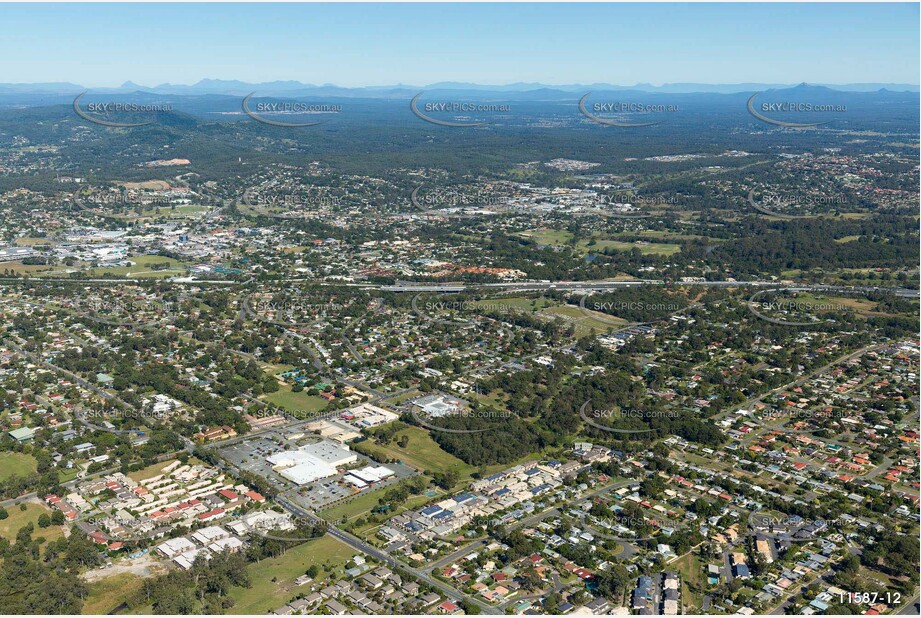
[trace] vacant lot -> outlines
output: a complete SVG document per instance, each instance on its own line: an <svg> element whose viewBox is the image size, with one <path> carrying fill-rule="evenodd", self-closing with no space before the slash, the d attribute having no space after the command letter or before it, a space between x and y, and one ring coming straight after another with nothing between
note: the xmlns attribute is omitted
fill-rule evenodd
<svg viewBox="0 0 921 618"><path fill-rule="evenodd" d="M353 549L329 536L324 537L299 545L288 550L284 555L251 564L247 567L251 584L250 588L232 587L229 596L235 600L235 606L228 612L235 614L265 614L271 610L279 607L294 598L301 589L293 584L294 579L304 574L310 566L316 565L322 570L316 581L321 581L327 577L330 572L339 568L351 559L356 553Z"/></svg>
<svg viewBox="0 0 921 618"><path fill-rule="evenodd" d="M264 396L264 399L275 406L282 408L291 414L299 418L306 417L322 410L327 406L327 401L321 397L308 395L306 390L296 393L292 392L290 386L286 385L282 385L279 391Z"/></svg>
<svg viewBox="0 0 921 618"><path fill-rule="evenodd" d="M627 324L626 320L579 307L566 305L567 306L559 306L544 310L541 314L560 317L566 321L575 324L575 337L580 338L589 334L593 330L597 333L604 333L610 330L617 330Z"/></svg>
<svg viewBox="0 0 921 618"><path fill-rule="evenodd" d="M82 612L85 615L104 615L110 613L126 601L143 586L144 578L132 573L122 573L88 583L89 594L85 600Z"/></svg>
<svg viewBox="0 0 921 618"><path fill-rule="evenodd" d="M183 274L187 271L180 262L172 258L156 255L147 255L128 258L134 264L130 266L108 268L88 271L93 275L99 275L103 276L110 275L132 277L155 278L166 278ZM154 270L152 266L167 266L161 270Z"/></svg>
<svg viewBox="0 0 921 618"><path fill-rule="evenodd" d="M151 465L138 471L128 473L129 478L136 481L152 477L160 473L163 469L176 460L173 459ZM202 461L195 457L191 457L187 460L189 465L199 465L203 463Z"/></svg>
<svg viewBox="0 0 921 618"><path fill-rule="evenodd" d="M706 565L692 551L669 565L680 573L682 586L682 601L686 612L699 610L702 604L703 591L707 585L705 571Z"/></svg>
<svg viewBox="0 0 921 618"><path fill-rule="evenodd" d="M373 491L360 493L353 499L320 512L319 514L324 520L335 522L345 519L352 520L370 514L371 510L379 505L379 501L392 487L384 487ZM412 496L401 505L387 514L391 516L408 509L412 509L425 504L433 498L421 494L416 496Z"/></svg>
<svg viewBox="0 0 921 618"><path fill-rule="evenodd" d="M467 477L475 468L446 452L432 439L427 431L417 427L409 427L397 433L392 441L386 445L379 445L370 440L362 443L360 449L364 452L381 457L401 460L405 463L418 469L439 472L456 471L460 478ZM399 441L405 436L408 440L405 448L398 445Z"/></svg>
<svg viewBox="0 0 921 618"><path fill-rule="evenodd" d="M675 244L643 241L631 242L597 239L593 245L589 245L587 241L580 241L577 246L585 253L592 252L603 253L606 249L610 249L620 251L629 251L633 249L637 249L644 255L659 255L670 256L680 251L680 246Z"/></svg>
<svg viewBox="0 0 921 618"><path fill-rule="evenodd" d="M38 502L25 502L26 509L22 511L20 505L7 506L8 518L0 521L0 538L5 538L13 542L19 530L31 522L34 527L32 538L44 537L48 542L64 536L61 526L51 526L44 528L38 527L38 518L42 514L52 515L51 509Z"/></svg>
<svg viewBox="0 0 921 618"><path fill-rule="evenodd" d="M32 473L36 472L36 460L32 455L20 453L0 453L0 481L3 481L14 476L21 477L25 477Z"/></svg>

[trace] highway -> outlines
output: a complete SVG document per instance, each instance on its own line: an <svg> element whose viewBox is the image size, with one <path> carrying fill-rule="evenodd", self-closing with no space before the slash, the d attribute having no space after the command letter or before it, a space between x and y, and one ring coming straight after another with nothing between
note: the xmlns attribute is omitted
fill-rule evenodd
<svg viewBox="0 0 921 618"><path fill-rule="evenodd" d="M767 280L671 282L641 279L634 280L538 281L488 283L473 283L453 282L444 284L425 282L402 282L390 285L381 285L297 278L280 278L263 282L266 286L302 283L318 286L345 287L403 293L418 293L429 292L454 293L479 290L516 291L544 291L549 290L574 291L606 291L637 286L742 288L747 287L768 288L823 292L843 292L862 293L891 291L897 296L905 298L919 298L919 291L905 288L870 286L843 286L813 285L793 282L787 283ZM127 284L152 283L152 280L120 278L58 279L44 277L0 277L0 284L45 283L52 284L59 283L72 285L91 284ZM248 286L252 281L241 282L226 280L199 280L192 278L157 280L161 283L228 286Z"/></svg>

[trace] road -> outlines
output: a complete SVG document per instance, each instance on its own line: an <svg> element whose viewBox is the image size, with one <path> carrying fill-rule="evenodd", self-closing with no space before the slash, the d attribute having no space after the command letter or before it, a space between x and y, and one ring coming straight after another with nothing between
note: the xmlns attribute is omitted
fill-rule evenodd
<svg viewBox="0 0 921 618"><path fill-rule="evenodd" d="M279 504L295 516L319 523L326 523L329 535L361 552L369 555L394 568L410 574L417 579L444 593L454 600L460 599L479 608L483 614L501 614L500 610L459 592L447 584L433 577L428 573L410 566L404 563L393 556L373 546L349 533L329 524L312 513L295 504L283 496L275 498Z"/></svg>
<svg viewBox="0 0 921 618"><path fill-rule="evenodd" d="M859 292L892 291L897 296L907 298L919 298L919 291L905 288L866 286L833 286L758 280L738 281L667 282L660 280L632 280L546 281L509 282L495 283L456 283L440 284L403 282L393 285L381 285L339 282L300 278L281 278L264 282L269 285L283 285L302 283L318 286L351 287L361 289L372 289L391 292L443 292L447 293L478 290L543 291L554 289L564 291L603 291L635 286L694 287L738 288L747 287L787 289L822 292ZM60 283L73 285L82 284L102 284L151 283L151 280L122 278L58 279L38 277L0 277L0 284L21 284L25 282L53 284ZM251 283L225 280L197 280L193 278L184 278L179 280L163 280L167 282L179 284L187 283L199 286L215 285L220 286L244 286Z"/></svg>

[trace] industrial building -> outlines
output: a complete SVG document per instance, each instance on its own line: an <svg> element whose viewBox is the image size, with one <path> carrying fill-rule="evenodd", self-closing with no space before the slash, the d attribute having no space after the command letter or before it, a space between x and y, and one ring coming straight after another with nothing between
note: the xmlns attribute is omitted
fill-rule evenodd
<svg viewBox="0 0 921 618"><path fill-rule="evenodd" d="M297 450L279 452L265 458L280 475L298 485L302 485L337 474L337 468L356 462L358 458L356 454L350 451L347 446L324 440L304 446Z"/></svg>
<svg viewBox="0 0 921 618"><path fill-rule="evenodd" d="M381 481L395 474L392 470L384 466L367 466L367 467L350 472L344 476L344 480L360 489Z"/></svg>

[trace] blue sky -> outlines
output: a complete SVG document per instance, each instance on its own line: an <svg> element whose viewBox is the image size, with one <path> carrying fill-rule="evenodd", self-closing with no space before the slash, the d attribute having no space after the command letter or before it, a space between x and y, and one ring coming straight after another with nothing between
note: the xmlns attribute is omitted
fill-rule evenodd
<svg viewBox="0 0 921 618"><path fill-rule="evenodd" d="M0 4L0 82L70 81L90 87L115 86L129 80L148 86L164 83L193 83L203 78L234 79L253 82L289 79L346 86L402 84L421 85L442 81L468 81L487 84L538 82L553 84L605 82L619 84L682 82L723 83L753 82L794 83L919 82L919 4L809 4L335 4Z"/></svg>

